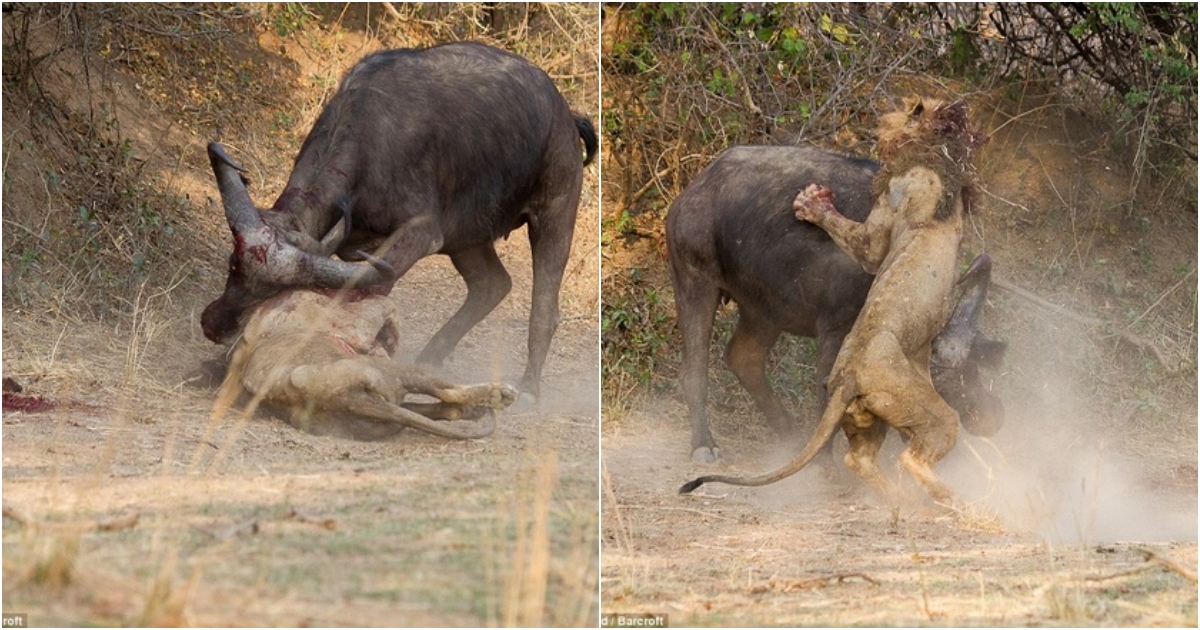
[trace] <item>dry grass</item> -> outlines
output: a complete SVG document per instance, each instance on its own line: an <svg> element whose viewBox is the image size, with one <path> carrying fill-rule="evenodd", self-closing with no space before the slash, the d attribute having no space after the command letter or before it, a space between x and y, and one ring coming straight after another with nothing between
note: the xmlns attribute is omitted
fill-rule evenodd
<svg viewBox="0 0 1200 630"><path fill-rule="evenodd" d="M501 514L511 514L516 532L516 542L505 564L510 568L503 583L503 608L500 619L504 627L538 627L544 625L545 602L550 569L551 552L548 531L552 494L557 474L557 457L552 451L541 455L532 470L518 479L519 497L516 504Z"/></svg>
<svg viewBox="0 0 1200 630"><path fill-rule="evenodd" d="M1151 428L1194 413L1196 357L1195 214L1179 210L1196 207L1195 161L1159 154L1154 168L1143 168L1148 138L1129 135L1126 123L1098 106L1102 98L1067 100L1059 80L1045 80L1026 66L1020 81L986 66L965 74L945 52L955 47L945 36L977 9L965 4L932 21L918 19L927 6L881 18L872 8L826 5L767 5L609 6L604 25L605 78L605 160L604 256L605 322L619 311L643 315L628 332L615 331L605 344L606 392L625 392L629 378L609 365L638 365L637 386L671 391L680 354L670 334L654 335L662 344L643 341L658 314L674 320L669 308L649 297L669 292L662 229L664 210L698 172L726 147L739 143L808 144L867 156L878 115L909 94L969 99L973 115L993 137L979 161L984 196L970 224L965 250L989 252L997 263L997 278L1062 307L1090 324L1072 353L1083 356L1066 370L1104 383L1088 394L1103 402L1094 411L1110 426L1140 423ZM1071 316L997 290L991 299L1006 315L1040 319L1044 328L1064 327ZM757 413L713 351L712 398L737 415ZM782 388L812 394L810 382L790 375L813 362L811 352L783 355ZM718 349L723 343L724 313L718 317ZM1129 431L1129 440L1140 440L1154 431ZM605 404L619 410L620 398ZM912 30L900 25L917 18ZM1184 424L1185 440L1195 433ZM1150 442L1135 447L1149 452Z"/></svg>
<svg viewBox="0 0 1200 630"><path fill-rule="evenodd" d="M589 625L598 618L594 410L581 418L548 412L507 418L492 440L451 445L431 438L389 443L357 443L307 436L206 389L193 390L195 366L217 352L198 332L199 308L220 291L228 234L218 210L200 145L217 137L246 154L256 199L279 190L300 141L344 70L369 50L471 37L514 50L550 71L575 109L597 117L596 19L583 5L505 6L493 11L507 26L484 25L485 5L401 6L397 16L382 16L373 5L239 7L22 7L5 17L4 374L60 404L48 415L5 414L4 608L29 611L31 623L54 625L391 625L398 614L415 625ZM579 229L563 295L564 323L555 342L573 348L593 329L599 272L595 229ZM454 274L446 265L413 273L418 290L396 289L408 300ZM579 225L596 224L598 174L589 169ZM514 290L515 306L505 306L489 320L501 332L528 298ZM518 289L531 281L519 248L513 270ZM549 365L548 384L560 388L558 373L585 359L573 356L569 366ZM436 322L416 317L410 334L428 336ZM34 35L10 48L26 23ZM539 457L527 462L520 454L527 443Z"/></svg>

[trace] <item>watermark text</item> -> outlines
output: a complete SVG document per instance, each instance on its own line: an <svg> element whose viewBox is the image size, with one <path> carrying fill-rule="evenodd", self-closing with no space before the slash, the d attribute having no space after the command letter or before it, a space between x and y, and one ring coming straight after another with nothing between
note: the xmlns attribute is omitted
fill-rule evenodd
<svg viewBox="0 0 1200 630"><path fill-rule="evenodd" d="M669 628L668 616L665 614L606 614L601 616L600 622L601 628Z"/></svg>

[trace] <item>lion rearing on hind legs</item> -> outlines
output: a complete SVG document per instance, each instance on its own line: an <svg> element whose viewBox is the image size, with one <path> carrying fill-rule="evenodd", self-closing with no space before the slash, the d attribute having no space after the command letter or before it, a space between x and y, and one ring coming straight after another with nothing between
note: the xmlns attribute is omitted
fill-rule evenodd
<svg viewBox="0 0 1200 630"><path fill-rule="evenodd" d="M850 442L845 463L894 505L896 492L875 461L890 425L910 440L900 457L903 466L937 502L950 503L954 495L931 468L947 454L957 440L958 415L934 389L929 372L931 343L953 312L957 262L965 212L969 209L974 172L972 160L975 151L987 138L970 127L966 101L950 103L918 98L906 100L904 109L883 116L878 135L882 168L871 184L875 202L865 223L854 222L838 213L830 190L814 183L799 193L792 204L797 218L818 225L829 233L838 246L876 277L854 327L845 339L828 379L829 402L813 436L798 456L777 471L754 477L702 476L679 489L684 494L708 482L753 486L771 484L803 469L840 425Z"/></svg>

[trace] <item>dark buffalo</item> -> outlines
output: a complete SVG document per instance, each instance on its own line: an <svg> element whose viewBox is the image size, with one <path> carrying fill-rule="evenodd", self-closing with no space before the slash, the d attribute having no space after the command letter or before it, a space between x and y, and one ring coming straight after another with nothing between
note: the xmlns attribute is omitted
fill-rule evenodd
<svg viewBox="0 0 1200 630"><path fill-rule="evenodd" d="M508 294L512 283L494 248L494 241L527 224L533 263L533 286L526 369L518 386L536 397L543 365L558 321L558 293L569 252L582 184L582 169L595 155L598 140L590 120L571 111L547 74L521 57L479 44L453 43L420 50L389 50L368 55L348 72L302 146L285 189L269 210L253 207L238 168L216 143L208 149L235 244L224 294L205 309L201 322L206 338L219 343L230 341L246 311L283 289L293 287L357 287L384 294L420 258L437 253L448 255L466 283L468 294L464 304L424 347L418 361L439 364L466 334ZM328 258L334 248L340 259Z"/></svg>
<svg viewBox="0 0 1200 630"><path fill-rule="evenodd" d="M738 304L738 320L724 358L776 433L788 438L796 437L798 423L787 413L766 378L765 360L782 332L818 339L817 381L823 384L863 304L873 279L817 226L796 220L791 204L798 191L815 182L833 190L840 213L862 222L872 208L871 183L879 164L817 149L777 146L742 146L729 149L708 166L672 204L665 224L678 321L684 340L680 379L691 418L693 460L712 462L722 456L711 433L706 412L708 354L715 311L723 298ZM935 343L931 369L938 392L958 411L968 432L986 435L996 432L1003 420L1003 406L981 379L978 367L998 365L1005 345L979 335L976 325L990 275L990 260L983 271L964 283L955 313Z"/></svg>

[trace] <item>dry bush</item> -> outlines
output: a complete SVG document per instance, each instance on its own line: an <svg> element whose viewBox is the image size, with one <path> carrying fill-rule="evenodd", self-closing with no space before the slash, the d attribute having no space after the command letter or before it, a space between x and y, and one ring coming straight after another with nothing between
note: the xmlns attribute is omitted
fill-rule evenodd
<svg viewBox="0 0 1200 630"><path fill-rule="evenodd" d="M1119 116L1159 128L1159 134L1133 129L1137 142L1156 144L1175 142L1195 156L1195 11L1159 9L1147 16L1134 11L1114 16L1084 14L1059 29L1061 22L1041 17L1046 8L1033 5L994 6L985 4L935 5L821 4L668 4L604 7L605 126L615 178L605 178L611 198L633 214L674 197L718 151L737 143L808 143L866 154L871 144L867 130L904 90L917 89L957 95L1045 79L1061 83L1062 93L1085 103L1125 105ZM1070 42L1083 49L1092 37L1101 45L1119 37L1123 43L1095 53L1092 64L1064 50ZM1142 48L1128 31L1143 34ZM1136 64L1137 70L1118 66L1118 62Z"/></svg>
<svg viewBox="0 0 1200 630"><path fill-rule="evenodd" d="M254 489L230 454L251 441L257 456L274 445L280 466L294 470L313 465L309 436L284 436L273 443L274 426L214 415L205 433L211 392L190 393L180 382L200 361L221 351L199 335L198 312L221 291L230 243L203 148L210 139L226 142L250 170L251 193L258 201L280 190L300 143L347 68L376 49L474 39L512 50L547 70L575 110L598 119L598 17L589 5L383 4L22 4L4 6L4 373L64 402L57 417L30 419L17 433L56 423L82 445L155 458L168 470L182 460L201 483L226 478L238 493ZM160 528L137 530L118 540L39 535L18 543L5 566L6 583L22 558L44 575L5 595L70 622L180 624L205 606L206 594L228 587L229 571L203 569L226 560L194 545L191 506L164 512ZM550 545L551 559L525 572L519 602L500 601L534 623L586 623L597 618L595 512L585 511L588 478L574 462L587 449L562 455L549 502L542 494L518 497L533 520L548 519L548 533L529 524L525 545ZM430 591L458 579L457 589L436 594L459 608L484 613L483 598L458 597L459 592L486 592L500 600L511 562L507 537L496 544L503 573L493 583L457 578L480 569L472 528L442 550L459 564L442 563ZM564 318L595 319L598 270L598 220L598 194L585 191L569 274L591 280L591 290L564 286ZM432 527L440 515L391 518L377 509L381 490L364 493L359 520L343 519L366 546L384 540L422 560L391 527ZM45 463L62 472L68 492L91 496L93 479L110 479L108 454L95 463L56 442ZM345 599L365 609L360 619L380 620L372 593L323 560L306 563ZM389 461L388 466L424 465L445 473L440 446ZM173 458L173 435L193 432L201 439L192 457ZM240 555L229 563L265 572L278 561L271 551L256 559ZM279 623L281 607L241 603L263 623ZM504 481L507 443L481 455ZM155 463L115 484L146 481L157 499ZM82 511L59 502L27 504L34 514ZM96 580L97 545L119 580ZM494 499L489 473L471 481L476 495ZM491 522L493 511L473 512L468 500L463 523ZM344 501L345 493L326 486L314 499ZM152 514L161 509L151 499L124 497ZM313 550L307 547L277 553L293 562ZM164 452L137 450L165 434ZM411 591L403 570L383 575ZM381 446L350 444L344 452L376 452ZM68 597L49 597L47 587L64 583ZM599 186L596 168L584 175L593 190ZM243 593L251 601L266 587L256 585ZM406 555L388 551L383 555L407 563ZM445 618L467 624L465 613ZM380 570L374 562L361 575Z"/></svg>
<svg viewBox="0 0 1200 630"><path fill-rule="evenodd" d="M1194 224L1196 61L1194 7L1142 8L972 4L665 4L605 5L602 28L605 162L603 229L603 355L605 392L627 398L641 387L670 388L679 357L661 224L668 205L717 154L735 144L808 144L870 157L874 123L903 96L916 92L942 98L965 96L992 129L1060 124L1087 130L1062 134L1078 138L1087 165L1108 161L1132 166L1115 198L1089 199L1090 190L1072 197L1058 189L1061 211L1092 226L1090 234L1147 234L1145 227L1156 220ZM1170 269L1176 276L1138 307L1161 319L1146 335L1171 338L1168 369L1195 344L1194 293L1165 291L1188 269ZM714 353L710 374L715 396L749 410L749 403ZM812 365L812 358L778 350L773 360L793 366ZM1061 280L1089 284L1100 270L1089 268ZM1037 137L1007 141L1013 152L1026 152ZM795 392L811 386L796 379L786 385ZM994 161L981 167L1001 173L1007 166ZM1140 70L1132 75L1121 70L1128 61ZM1151 251L1145 238L1137 237L1139 251ZM1077 11L1079 15L1047 17L1055 11ZM1129 316L1142 326L1150 322L1136 312ZM718 331L731 327L725 316L719 316ZM1006 209L1010 200L986 199ZM1154 298L1170 294L1172 300L1159 304ZM1181 369L1195 369L1191 359Z"/></svg>
<svg viewBox="0 0 1200 630"><path fill-rule="evenodd" d="M44 347L46 331L81 331L83 326L98 326L117 334L91 335L87 347L69 347L70 354L103 354L97 343L106 339L119 345L102 349L128 355L152 328L201 350L195 320L203 304L220 293L229 235L205 174L204 143L215 138L233 147L251 171L252 192L258 199L280 189L299 144L347 67L372 49L474 39L516 51L546 69L576 110L598 118L597 17L583 5L490 5L476 4L402 5L310 5L287 3L260 5L17 4L7 8L4 23L4 266L5 340L11 349L31 338ZM594 316L598 282L596 194L588 192L581 208L570 277L583 279L563 290L566 317ZM24 363L9 365L28 378L41 378L46 372ZM599 182L595 168L586 174L593 191ZM102 375L128 372L128 366L99 370Z"/></svg>

